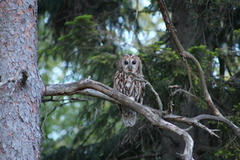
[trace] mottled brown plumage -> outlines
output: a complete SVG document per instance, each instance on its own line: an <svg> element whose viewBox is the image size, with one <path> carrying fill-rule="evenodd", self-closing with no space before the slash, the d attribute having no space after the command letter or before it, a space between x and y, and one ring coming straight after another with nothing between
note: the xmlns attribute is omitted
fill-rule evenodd
<svg viewBox="0 0 240 160"><path fill-rule="evenodd" d="M115 89L131 98L137 102L143 104L143 99L145 88L145 82L137 80L136 79L140 77L143 78L142 69L142 63L139 57L135 55L125 55L119 60L118 65L118 69L115 75L114 80L114 87ZM136 123L137 113L134 111L125 106L119 105L123 121L123 123L127 126L132 126Z"/></svg>

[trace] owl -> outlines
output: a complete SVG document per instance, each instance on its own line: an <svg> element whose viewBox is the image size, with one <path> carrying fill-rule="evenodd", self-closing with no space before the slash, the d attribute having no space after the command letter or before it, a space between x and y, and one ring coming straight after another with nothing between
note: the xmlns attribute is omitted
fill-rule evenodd
<svg viewBox="0 0 240 160"><path fill-rule="evenodd" d="M139 77L143 78L142 69L142 63L139 57L135 55L128 54L126 55L125 55L119 60L118 65L118 69L115 75L114 80L114 89L115 89L141 104L143 104L143 100L145 89L145 82L137 80ZM124 126L128 126L132 127L136 122L137 117L137 113L123 105L119 105L120 110L122 117L123 123L126 125Z"/></svg>

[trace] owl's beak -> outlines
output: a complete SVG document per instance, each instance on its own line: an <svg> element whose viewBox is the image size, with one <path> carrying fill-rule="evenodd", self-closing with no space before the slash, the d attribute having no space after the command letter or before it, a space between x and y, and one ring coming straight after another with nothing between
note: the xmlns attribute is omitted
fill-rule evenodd
<svg viewBox="0 0 240 160"><path fill-rule="evenodd" d="M128 70L128 71L132 72L132 68L133 68L131 64L129 64L127 68Z"/></svg>

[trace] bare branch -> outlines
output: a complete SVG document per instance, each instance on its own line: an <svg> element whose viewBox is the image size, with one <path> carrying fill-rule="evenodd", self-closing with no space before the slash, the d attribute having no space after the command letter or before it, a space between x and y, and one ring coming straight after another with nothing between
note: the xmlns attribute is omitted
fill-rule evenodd
<svg viewBox="0 0 240 160"><path fill-rule="evenodd" d="M182 92L195 98L198 98L196 96L189 92L185 90L180 88L181 89L178 89L173 92L172 93L173 96L179 92Z"/></svg>
<svg viewBox="0 0 240 160"><path fill-rule="evenodd" d="M183 156L187 160L192 160L193 142L192 138L191 137L185 130L178 127L162 119L158 112L153 109L150 109L150 107L141 104L134 101L125 95L112 88L105 85L99 82L98 82L88 79L85 80L66 84L55 84L46 86L44 96L70 95L80 93L85 90L88 89L96 90L96 91L106 95L106 96L118 101L120 103L131 108L144 116L154 125L158 126L160 128L174 132L179 135L182 136L185 142L185 147L184 151ZM95 95L91 95L92 92L88 92L87 94L91 96L97 96Z"/></svg>
<svg viewBox="0 0 240 160"><path fill-rule="evenodd" d="M193 97L197 98L196 96L189 92L183 89L181 89L179 85L172 85L168 86L168 88L170 91L168 106L168 108L167 113L170 114L172 113L174 104L173 101L173 96L175 96L178 92L182 92ZM173 89L176 89L174 92Z"/></svg>
<svg viewBox="0 0 240 160"><path fill-rule="evenodd" d="M151 82L149 82L145 80L146 84L146 85L150 86L150 88L154 94L156 98L159 109L161 113L160 113L162 117L163 106L162 102L158 94L150 83Z"/></svg>
<svg viewBox="0 0 240 160"><path fill-rule="evenodd" d="M165 23L171 38L174 42L177 48L179 53L183 58L187 58L193 61L196 66L198 70L200 81L204 97L205 97L205 100L209 107L212 111L214 115L223 117L222 115L214 104L209 93L207 88L205 79L202 68L200 64L196 58L190 53L185 50L181 44L176 34L176 30L171 21L169 16L168 11L165 4L164 0L156 0L157 2L163 17Z"/></svg>
<svg viewBox="0 0 240 160"><path fill-rule="evenodd" d="M225 124L230 128L231 128L235 135L239 137L240 139L240 128L228 120L227 118L223 117L216 116L203 114L201 115L199 115L195 117L197 120L204 120L202 119L214 120L219 121Z"/></svg>
<svg viewBox="0 0 240 160"><path fill-rule="evenodd" d="M110 97L105 94L103 94L103 93L93 89L84 89L80 91L77 93L77 94L89 96L93 96L96 97L109 101L113 103L120 104L121 104L120 102Z"/></svg>
<svg viewBox="0 0 240 160"><path fill-rule="evenodd" d="M148 85L153 93L155 95L159 110L160 110L160 116L162 116L163 109L163 105L161 100L158 94L150 83L150 82L146 80L142 77L140 77L130 72L126 74L130 74L135 77L136 77L134 80L142 81L146 83L146 85Z"/></svg>
<svg viewBox="0 0 240 160"><path fill-rule="evenodd" d="M76 94L81 94L100 98L111 101L111 102L125 105L136 111L146 117L153 124L163 129L167 130L172 131L183 137L186 144L184 152L182 156L187 160L191 160L192 158L193 141L189 134L185 130L178 127L169 122L164 120L173 120L194 125L199 127L207 131L212 135L217 136L214 132L217 131L208 128L200 123L199 121L204 119L209 120L214 120L222 122L232 129L236 136L240 137L240 129L227 119L223 117L208 115L200 115L193 118L189 118L181 116L167 115L164 116L163 120L160 115L159 110L141 104L134 101L125 95L112 88L105 85L99 82L88 79L80 81L66 84L55 84L46 86L45 92L45 96L69 95Z"/></svg>
<svg viewBox="0 0 240 160"><path fill-rule="evenodd" d="M194 118L189 118L181 116L173 115L171 114L169 115L164 116L164 119L172 120L180 122L182 122L194 125L203 129L204 130L205 130L211 134L212 135L216 136L218 138L220 137L213 132L218 131L220 131L215 129L210 129L204 125L200 123L198 119Z"/></svg>
<svg viewBox="0 0 240 160"><path fill-rule="evenodd" d="M204 120L213 120L221 122L227 125L234 133L234 134L240 138L240 128L234 124L224 117L217 116L204 114L202 114L192 118L188 118L183 116L173 115L166 115L162 117L167 120L172 120L185 123L192 124L201 128L207 131L211 134L217 137L219 137L214 133L213 132L218 130L214 129L210 129L200 123L199 121Z"/></svg>

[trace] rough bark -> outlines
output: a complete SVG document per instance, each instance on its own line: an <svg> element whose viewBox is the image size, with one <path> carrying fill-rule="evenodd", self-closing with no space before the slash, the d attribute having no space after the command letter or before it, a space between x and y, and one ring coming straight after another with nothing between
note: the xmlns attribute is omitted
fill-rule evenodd
<svg viewBox="0 0 240 160"><path fill-rule="evenodd" d="M16 1L4 0L0 2L0 79L1 84L0 87L0 157L4 160L8 159L15 160L29 160L40 159L41 143L42 140L40 127L40 112L39 110L43 85L40 77L38 73L37 60L37 0L18 0Z"/></svg>

